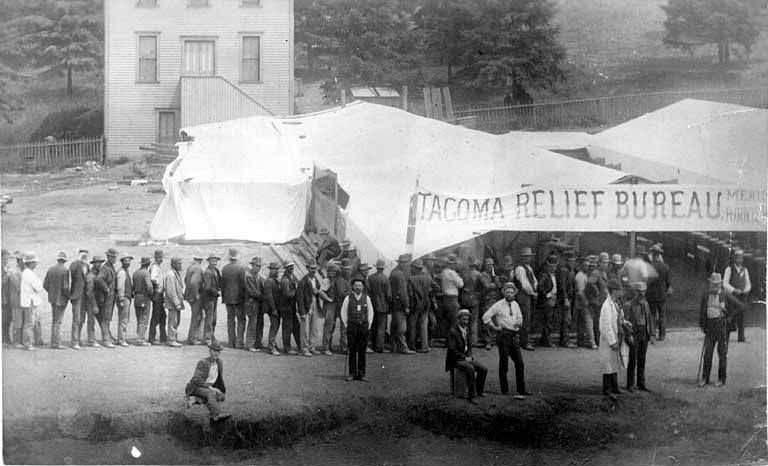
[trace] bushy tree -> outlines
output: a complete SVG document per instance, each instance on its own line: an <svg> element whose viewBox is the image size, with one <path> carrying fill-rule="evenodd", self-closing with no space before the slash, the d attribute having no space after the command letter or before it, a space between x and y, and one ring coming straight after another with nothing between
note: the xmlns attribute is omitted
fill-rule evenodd
<svg viewBox="0 0 768 466"><path fill-rule="evenodd" d="M414 13L414 21L418 29L421 47L425 56L447 67L448 80L452 78L454 69L463 65L467 56L467 33L477 27L478 18L472 8L472 2L465 0L425 0L423 5L419 6Z"/></svg>
<svg viewBox="0 0 768 466"><path fill-rule="evenodd" d="M717 46L719 64L727 64L730 59L730 49L732 44L739 44L748 54L760 34L761 23L760 18L764 15L765 3L758 0L668 0L668 4L660 7L666 12L667 18L664 23L666 34L663 40L668 46L690 51L699 46L713 44Z"/></svg>

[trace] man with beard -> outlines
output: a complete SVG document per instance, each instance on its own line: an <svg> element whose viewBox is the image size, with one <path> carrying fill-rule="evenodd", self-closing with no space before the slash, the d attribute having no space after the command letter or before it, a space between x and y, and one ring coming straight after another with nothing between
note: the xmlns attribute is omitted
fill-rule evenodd
<svg viewBox="0 0 768 466"><path fill-rule="evenodd" d="M203 272L202 282L201 303L204 315L203 320L204 331L203 336L206 345L210 345L215 340L215 329L217 317L217 304L221 289L221 274L217 267L220 258L214 254L209 254L207 259L208 265Z"/></svg>
<svg viewBox="0 0 768 466"><path fill-rule="evenodd" d="M70 285L68 268L64 265L67 259L66 252L60 251L57 256L57 264L48 269L43 282L43 287L47 293L52 312L51 345L51 349L64 349L60 343L60 328L63 315L69 300L69 293Z"/></svg>

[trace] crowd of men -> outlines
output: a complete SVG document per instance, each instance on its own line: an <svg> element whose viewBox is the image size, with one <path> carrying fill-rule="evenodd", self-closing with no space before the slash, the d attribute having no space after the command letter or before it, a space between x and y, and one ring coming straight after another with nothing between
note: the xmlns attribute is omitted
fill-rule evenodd
<svg viewBox="0 0 768 466"><path fill-rule="evenodd" d="M516 260L506 255L498 268L492 256L480 262L469 256L460 267L458 257L452 253L440 260L432 254L413 261L411 255L400 255L396 268L386 275L384 260L376 261L374 274L368 264L360 261L350 243L326 239L317 252L317 261L308 261L304 277L296 277L294 263L268 263L268 274L261 274L262 258L254 257L247 263L231 248L221 269L218 255L196 256L184 271L181 258L174 257L166 268L162 249L155 251L153 259L141 257L138 268L132 270L133 257L110 248L103 257L81 249L71 264L63 251L41 281L35 269L39 261L35 254L3 251L3 341L30 350L43 344L39 316L44 290L50 304L52 316L50 347L63 350L60 337L62 317L69 305L72 313L71 348L129 346L127 338L131 307L135 313L136 333L135 346L212 344L215 340L218 301L226 308L228 346L253 352L310 356L350 352L350 377L364 379L365 353L389 351L405 354L428 352L437 341L449 346L458 324L468 324L464 341L466 348L500 346L505 388L507 357L515 362L519 393L525 394L520 350L534 351L534 342L541 346L598 349L601 343L601 311L607 301L618 303L632 333L628 369L628 386L644 387L645 354L649 343L665 338L665 301L672 290L661 243L651 247L648 255L639 247L636 259L651 266L654 272L638 279L619 254L600 253L577 258L573 247L554 251L536 268L532 248L522 247ZM724 289L732 297L730 319L743 342L743 302L751 287L741 251L736 252L733 265L724 270ZM177 334L183 310L189 308L189 330L185 339ZM337 325L340 331L338 348L331 347ZM630 290L626 301L623 294L612 296L612 289ZM265 317L269 318L269 331L264 341ZM538 330L538 341L532 341L533 330ZM573 330L577 336L575 343L569 339ZM712 337L711 347L722 340ZM118 321L113 335L112 319ZM13 256L17 267L8 263Z"/></svg>

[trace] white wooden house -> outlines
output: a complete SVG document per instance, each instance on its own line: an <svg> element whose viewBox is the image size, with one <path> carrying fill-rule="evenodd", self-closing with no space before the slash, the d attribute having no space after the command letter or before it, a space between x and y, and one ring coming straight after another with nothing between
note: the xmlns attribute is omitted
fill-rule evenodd
<svg viewBox="0 0 768 466"><path fill-rule="evenodd" d="M105 88L104 111L108 158L127 156L135 159L141 156L140 146L155 142L170 144L176 141L181 127L261 114L288 115L293 114L293 0L105 0Z"/></svg>

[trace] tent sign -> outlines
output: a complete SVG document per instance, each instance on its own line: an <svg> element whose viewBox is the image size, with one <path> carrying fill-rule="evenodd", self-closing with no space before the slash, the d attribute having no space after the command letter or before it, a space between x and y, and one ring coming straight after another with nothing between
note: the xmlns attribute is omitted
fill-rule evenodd
<svg viewBox="0 0 768 466"><path fill-rule="evenodd" d="M669 185L650 184L640 185L615 184L602 186L560 187L529 186L511 194L487 197L469 197L421 190L412 197L411 219L419 228L432 227L471 226L478 230L586 231L766 231L767 194L765 189L747 189L731 186Z"/></svg>

